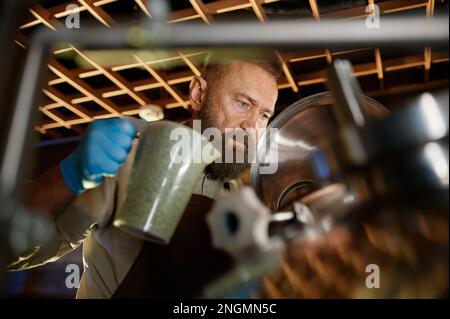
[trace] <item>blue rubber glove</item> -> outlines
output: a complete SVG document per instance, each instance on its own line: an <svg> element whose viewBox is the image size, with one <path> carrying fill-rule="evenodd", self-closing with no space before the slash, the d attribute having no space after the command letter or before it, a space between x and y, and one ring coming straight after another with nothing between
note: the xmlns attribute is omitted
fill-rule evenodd
<svg viewBox="0 0 450 319"><path fill-rule="evenodd" d="M133 140L136 134L136 129L127 119L114 118L112 119L93 121L88 127L87 132L74 152L61 162L60 166L60 170L66 184L73 193L78 195L88 189L96 187L101 184L106 176L115 176L118 172L122 163L126 160L127 155L131 148Z"/></svg>

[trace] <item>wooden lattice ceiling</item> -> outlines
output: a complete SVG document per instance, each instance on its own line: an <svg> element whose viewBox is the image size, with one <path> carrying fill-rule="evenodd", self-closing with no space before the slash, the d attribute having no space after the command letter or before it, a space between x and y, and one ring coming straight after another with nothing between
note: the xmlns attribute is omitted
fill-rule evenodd
<svg viewBox="0 0 450 319"><path fill-rule="evenodd" d="M35 129L46 138L56 138L81 134L88 123L95 119L126 115L135 115L142 105L153 103L165 107L166 119L181 120L190 118L187 85L194 75L200 75L202 65L208 52L204 50L173 51L162 54L149 54L137 55L131 52L121 52L121 57L108 62L106 58L112 55L97 55L69 45L55 51L49 63L50 79L43 88L44 98L39 108L42 115ZM280 94L277 112L299 98L325 90L325 67L336 58L346 58L353 62L355 73L367 95L376 97L448 87L447 69L448 65L448 51L436 51L429 48L396 52L374 48L339 51L323 50L293 51L277 51L284 76L279 81ZM374 2L379 6L381 15L397 15L415 13L430 16L448 11L448 2L444 0L402 0L370 1L356 0L352 1L322 0L287 1L273 0L172 0L172 9L168 21L175 24L197 19L209 24L219 20L232 19L236 16L257 19L262 23L271 19L310 19L319 20L328 18L347 19L366 19L366 5ZM63 26L64 21L71 12L66 9L69 4L77 5L81 18L81 24L91 22L103 25L107 28L144 19L152 19L151 13L143 0L80 0L76 1L54 0L45 0L29 9L29 17L20 28L16 43L26 49L29 37L36 28L42 25L55 30ZM168 69L167 64L176 66Z"/></svg>

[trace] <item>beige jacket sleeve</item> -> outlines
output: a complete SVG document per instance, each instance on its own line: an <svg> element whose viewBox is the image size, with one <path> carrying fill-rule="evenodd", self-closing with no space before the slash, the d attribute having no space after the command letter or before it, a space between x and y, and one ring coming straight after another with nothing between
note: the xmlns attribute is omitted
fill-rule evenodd
<svg viewBox="0 0 450 319"><path fill-rule="evenodd" d="M68 208L55 219L52 226L53 230L49 232L49 236L45 242L38 246L33 248L19 256L17 260L8 266L8 270L21 270L36 267L57 260L80 245L89 234L93 227L97 227L103 223L108 219L112 211L112 205L114 204L115 182L114 178L105 178L104 182L98 187L87 191L82 194L73 201Z"/></svg>
<svg viewBox="0 0 450 319"><path fill-rule="evenodd" d="M128 177L136 151L137 143L135 139L132 149L118 175L113 178L105 178L104 182L98 187L86 191L76 198L65 211L60 214L54 221L52 227L54 231L50 231L47 240L40 245L32 248L25 252L15 261L8 266L9 271L28 269L39 266L57 260L83 243L83 242L94 228L101 228L108 224L114 213L117 204L118 182L124 180L124 177Z"/></svg>

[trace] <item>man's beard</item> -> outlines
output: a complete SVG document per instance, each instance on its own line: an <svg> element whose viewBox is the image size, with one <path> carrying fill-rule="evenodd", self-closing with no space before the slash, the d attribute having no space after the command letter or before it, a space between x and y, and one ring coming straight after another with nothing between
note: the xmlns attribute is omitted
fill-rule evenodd
<svg viewBox="0 0 450 319"><path fill-rule="evenodd" d="M219 177L225 180L229 180L237 178L245 169L250 167L248 152L248 147L249 143L246 137L244 141L245 147L243 162L237 162L236 157L236 148L230 140L226 141L224 132L222 132L222 139L221 143L222 149L222 162L215 161L206 167L206 171L217 177ZM208 128L217 128L215 115L213 113L212 102L209 93L206 100L206 101L199 113L199 119L201 120L202 132ZM233 154L233 162L225 162L225 154L229 154Z"/></svg>

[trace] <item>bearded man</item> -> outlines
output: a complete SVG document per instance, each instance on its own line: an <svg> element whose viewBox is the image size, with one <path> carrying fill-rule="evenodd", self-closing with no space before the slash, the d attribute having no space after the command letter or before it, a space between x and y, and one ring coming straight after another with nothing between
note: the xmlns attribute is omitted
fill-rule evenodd
<svg viewBox="0 0 450 319"><path fill-rule="evenodd" d="M54 234L45 243L25 254L9 266L10 270L20 270L38 266L55 260L83 244L84 271L77 294L77 298L184 297L197 297L205 285L228 270L232 264L231 257L211 247L210 235L205 218L219 192L227 187L229 181L236 178L248 166L249 157L241 163L236 162L228 163L223 159L209 165L199 180L181 220L169 245L156 244L132 236L111 225L119 204L123 200L137 145L136 128L126 119L116 118L92 122L77 149L56 167L48 171L31 183L31 198L28 202L32 209L50 212L54 217ZM257 139L262 129L266 128L274 110L278 92L277 85L277 72L273 63L257 60L234 59L207 68L202 76L195 76L189 85L189 97L194 119L200 120L203 131L209 128L216 128L225 136L226 129L254 132L253 137ZM247 143L241 143L236 139L223 138L223 149L247 151Z"/></svg>

